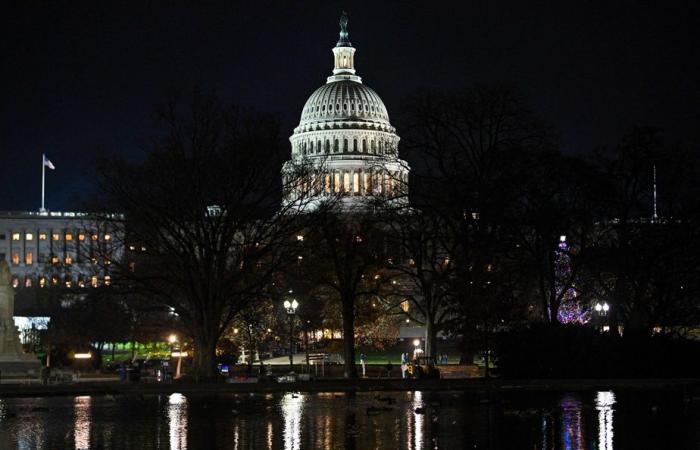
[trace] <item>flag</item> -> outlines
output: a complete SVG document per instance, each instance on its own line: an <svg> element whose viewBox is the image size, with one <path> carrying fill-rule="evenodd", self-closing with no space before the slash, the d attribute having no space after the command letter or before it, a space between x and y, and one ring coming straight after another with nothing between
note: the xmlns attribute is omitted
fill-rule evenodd
<svg viewBox="0 0 700 450"><path fill-rule="evenodd" d="M43 155L43 162L44 166L45 166L52 170L55 170L55 167L52 162L48 159L47 159L45 155Z"/></svg>

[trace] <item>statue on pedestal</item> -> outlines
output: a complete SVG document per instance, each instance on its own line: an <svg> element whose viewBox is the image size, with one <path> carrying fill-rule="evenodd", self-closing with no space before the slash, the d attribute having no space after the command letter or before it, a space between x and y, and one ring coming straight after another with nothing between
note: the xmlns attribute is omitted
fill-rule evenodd
<svg viewBox="0 0 700 450"><path fill-rule="evenodd" d="M14 310L14 297L15 293L11 283L11 276L9 267L6 261L0 259L0 371L3 376L8 375L26 375L33 370L37 375L40 368L40 361L32 354L28 354L23 351L19 336L19 330L15 325L13 320Z"/></svg>

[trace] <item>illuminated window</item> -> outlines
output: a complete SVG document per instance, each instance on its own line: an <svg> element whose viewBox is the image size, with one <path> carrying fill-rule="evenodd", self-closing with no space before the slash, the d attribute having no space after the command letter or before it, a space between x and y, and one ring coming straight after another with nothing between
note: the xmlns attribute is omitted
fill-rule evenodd
<svg viewBox="0 0 700 450"><path fill-rule="evenodd" d="M39 277L39 284L40 288L44 288L46 285L46 279L45 277L41 277L40 279Z"/></svg>
<svg viewBox="0 0 700 450"><path fill-rule="evenodd" d="M91 237L91 238L93 241L97 241L98 240L98 236L97 234L93 234Z"/></svg>
<svg viewBox="0 0 700 450"><path fill-rule="evenodd" d="M104 278L104 282L106 286L112 285L111 284L111 276L107 275Z"/></svg>
<svg viewBox="0 0 700 450"><path fill-rule="evenodd" d="M350 174L346 172L346 173L343 174L343 192L350 192Z"/></svg>
<svg viewBox="0 0 700 450"><path fill-rule="evenodd" d="M25 264L29 265L33 264L33 253L31 252L26 252L25 257Z"/></svg>
<svg viewBox="0 0 700 450"><path fill-rule="evenodd" d="M59 259L58 256L52 256L51 260L52 264L57 264L59 263Z"/></svg>
<svg viewBox="0 0 700 450"><path fill-rule="evenodd" d="M93 257L92 259L91 257L91 261L93 265L97 265L98 261L97 258Z"/></svg>
<svg viewBox="0 0 700 450"><path fill-rule="evenodd" d="M12 254L11 259L13 265L19 265L20 261L20 256L18 252Z"/></svg>
<svg viewBox="0 0 700 450"><path fill-rule="evenodd" d="M400 305L401 308L404 312L408 312L410 308L410 305L408 300L404 300Z"/></svg>
<svg viewBox="0 0 700 450"><path fill-rule="evenodd" d="M91 279L91 283L92 287L97 287L98 285L98 277L96 276L92 276Z"/></svg>
<svg viewBox="0 0 700 450"><path fill-rule="evenodd" d="M73 240L73 236L72 233L66 233L65 236L65 240L67 241L71 241Z"/></svg>
<svg viewBox="0 0 700 450"><path fill-rule="evenodd" d="M370 174L365 172L363 175L364 177L364 192L366 193L371 192L370 183Z"/></svg>
<svg viewBox="0 0 700 450"><path fill-rule="evenodd" d="M78 281L78 285L80 288L84 288L85 286L85 282L81 277Z"/></svg>
<svg viewBox="0 0 700 450"><path fill-rule="evenodd" d="M31 288L32 286L32 281L31 277L27 277L25 280L25 287L27 288Z"/></svg>
<svg viewBox="0 0 700 450"><path fill-rule="evenodd" d="M65 282L65 287L67 288L71 288L72 286L72 280L68 279L66 279Z"/></svg>
<svg viewBox="0 0 700 450"><path fill-rule="evenodd" d="M104 236L104 240L109 241L111 239L111 235L109 234L105 234Z"/></svg>
<svg viewBox="0 0 700 450"><path fill-rule="evenodd" d="M39 233L38 238L39 236L39 240L46 240L47 238L47 237L46 233Z"/></svg>
<svg viewBox="0 0 700 450"><path fill-rule="evenodd" d="M32 233L26 233L25 236L25 240L28 241L32 241L34 237Z"/></svg>
<svg viewBox="0 0 700 450"><path fill-rule="evenodd" d="M353 192L357 194L358 192L359 194L360 186L360 174L358 173L354 173L353 176Z"/></svg>
<svg viewBox="0 0 700 450"><path fill-rule="evenodd" d="M81 233L79 234L78 235L78 240L80 241L84 241L85 239L85 234Z"/></svg>
<svg viewBox="0 0 700 450"><path fill-rule="evenodd" d="M111 260L107 259L105 259L105 265L109 265L111 264Z"/></svg>
<svg viewBox="0 0 700 450"><path fill-rule="evenodd" d="M52 236L52 240L55 241L59 241L60 239L60 234L56 233L53 233Z"/></svg>
<svg viewBox="0 0 700 450"><path fill-rule="evenodd" d="M340 178L340 174L338 173L334 173L334 191L335 193L339 193L340 191L340 184L341 186Z"/></svg>
<svg viewBox="0 0 700 450"><path fill-rule="evenodd" d="M17 277L13 277L12 281L12 285L15 289L16 288L19 286L19 279Z"/></svg>
<svg viewBox="0 0 700 450"><path fill-rule="evenodd" d="M331 189L330 187L331 181L330 175L326 174L324 178L324 189L325 193L330 193Z"/></svg>
<svg viewBox="0 0 700 450"><path fill-rule="evenodd" d="M56 276L52 276L51 280L51 284L54 286L58 285L59 281L58 277Z"/></svg>
<svg viewBox="0 0 700 450"><path fill-rule="evenodd" d="M297 241L303 242L304 240L304 236L302 235L297 235Z"/></svg>
<svg viewBox="0 0 700 450"><path fill-rule="evenodd" d="M20 233L12 233L12 240L15 241L19 241L20 239Z"/></svg>
<svg viewBox="0 0 700 450"><path fill-rule="evenodd" d="M64 260L66 262L64 263L68 265L72 264L73 261L71 256L69 255L67 255Z"/></svg>

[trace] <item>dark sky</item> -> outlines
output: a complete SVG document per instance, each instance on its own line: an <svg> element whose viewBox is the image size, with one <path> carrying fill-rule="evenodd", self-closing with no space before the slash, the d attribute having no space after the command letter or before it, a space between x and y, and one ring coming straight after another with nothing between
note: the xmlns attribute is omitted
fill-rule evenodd
<svg viewBox="0 0 700 450"><path fill-rule="evenodd" d="M630 1L536 2L394 2L377 0L369 2L265 2L92 1L87 3L22 1L5 2L1 12L0 210L34 210L40 206L41 155L44 151L58 168L47 175L47 208L75 210L80 193L90 188L92 160L102 151L118 152L137 157L142 139L149 138L153 106L173 91L190 92L195 86L219 92L226 100L281 114L290 133L309 94L324 82L332 67L331 49L337 40L339 11L346 10L350 13L350 38L356 49L357 73L382 96L391 114L397 112L402 98L419 88L447 89L479 83L504 82L519 85L538 114L559 133L563 151L581 153L599 145L613 145L633 124L663 127L669 137L690 138L700 120L700 38L700 5L696 2L636 2Z"/></svg>

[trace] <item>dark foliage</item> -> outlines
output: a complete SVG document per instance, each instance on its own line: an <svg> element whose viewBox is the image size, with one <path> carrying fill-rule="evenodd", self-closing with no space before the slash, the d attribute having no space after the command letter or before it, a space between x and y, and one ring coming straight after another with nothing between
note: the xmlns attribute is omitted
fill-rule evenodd
<svg viewBox="0 0 700 450"><path fill-rule="evenodd" d="M628 378L693 377L698 375L693 362L700 359L700 343L666 335L623 337L599 333L593 328L573 325L555 326L540 325L501 333L495 337L498 367L501 375L506 378Z"/></svg>

